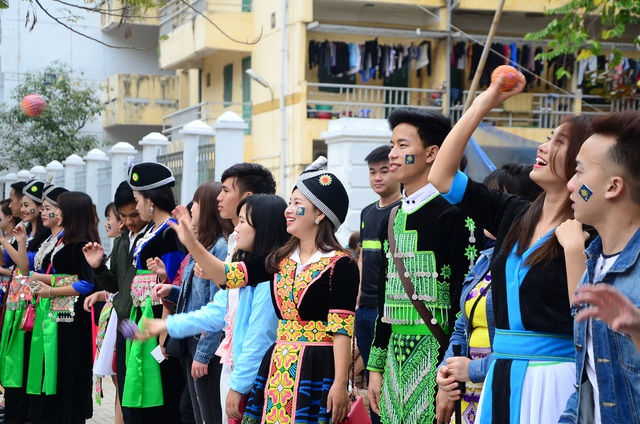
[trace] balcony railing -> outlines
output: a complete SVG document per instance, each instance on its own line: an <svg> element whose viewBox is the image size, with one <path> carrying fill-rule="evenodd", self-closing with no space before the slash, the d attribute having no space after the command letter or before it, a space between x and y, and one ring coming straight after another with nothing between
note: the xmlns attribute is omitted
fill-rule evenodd
<svg viewBox="0 0 640 424"><path fill-rule="evenodd" d="M307 114L309 118L329 119L335 117L356 117L382 119L386 119L391 110L398 107L409 106L433 110L442 110L441 103L442 91L438 90L373 86L314 83L307 83L308 90L307 95Z"/></svg>
<svg viewBox="0 0 640 424"><path fill-rule="evenodd" d="M202 102L193 106L186 108L165 116L163 120L163 133L170 139L174 140L178 131L182 129L185 125L194 120L201 120L209 125L213 125L218 117L227 111L233 111L244 120L248 127L245 131L246 135L251 133L252 106L250 102L242 103L214 102Z"/></svg>
<svg viewBox="0 0 640 424"><path fill-rule="evenodd" d="M211 0L187 0L186 2L181 0L172 0L160 9L160 16L162 17L160 23L160 37L168 35L171 31L184 23L192 20L199 14L207 15L211 13L224 12L244 12L248 11L246 5L240 0L213 1Z"/></svg>
<svg viewBox="0 0 640 424"><path fill-rule="evenodd" d="M307 104L307 118L330 119L342 117L352 117L386 119L391 111L398 107L410 106L424 109L442 111L442 90L319 83L308 83ZM484 120L503 126L525 126L541 128L555 128L564 117L576 114L575 105L582 101L582 113L590 114L626 110L640 110L640 99L633 98L625 99L609 99L602 97L576 94L534 93L523 93L506 101L498 108L493 109ZM469 95L469 91L463 91L461 102L451 107L449 111L452 121L456 122L462 115L463 105Z"/></svg>

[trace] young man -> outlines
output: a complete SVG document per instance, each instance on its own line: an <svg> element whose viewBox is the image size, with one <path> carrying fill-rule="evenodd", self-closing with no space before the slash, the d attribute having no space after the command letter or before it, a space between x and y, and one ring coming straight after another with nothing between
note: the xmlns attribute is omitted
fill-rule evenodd
<svg viewBox="0 0 640 424"><path fill-rule="evenodd" d="M19 181L11 184L10 197L10 202L9 206L12 212L13 217L21 218L20 211L20 203L22 199L23 195L23 190L26 184L24 181Z"/></svg>
<svg viewBox="0 0 640 424"><path fill-rule="evenodd" d="M88 244L83 250L86 260L94 270L94 279L99 287L109 292L118 294L113 301L113 306L116 311L119 321L129 319L132 306L131 289L131 283L136 274L136 268L133 264L132 250L139 236L144 233L147 223L140 218L133 195L133 191L127 181L123 181L115 191L114 202L123 223L128 230L114 239L110 261L107 268L103 248L98 244ZM119 395L121 400L124 387L126 369L126 339L118 331L116 342L116 369ZM122 407L124 422L128 424L136 424L141 422L135 409Z"/></svg>
<svg viewBox="0 0 640 424"><path fill-rule="evenodd" d="M637 259L640 254L640 142L640 112L631 111L598 116L594 120L592 128L594 135L585 141L577 156L576 173L567 185L577 221L594 227L599 234L586 251L587 256L586 269L579 286L595 284L612 286L628 298L633 305L640 306L640 264ZM640 415L640 355L631 336L612 330L604 321L590 319L575 323L574 332L576 356L576 390L569 399L565 412L560 419L560 423L637 423ZM566 231L558 230L560 243L581 243L584 239L581 226L566 222ZM588 303L600 304L607 297L602 293L585 291L578 299L577 311L589 307Z"/></svg>
<svg viewBox="0 0 640 424"><path fill-rule="evenodd" d="M400 183L393 179L389 170L389 154L392 149L388 146L381 146L370 152L365 158L369 168L369 180L371 187L380 199L364 208L361 214L360 242L361 246L361 280L359 302L356 312L356 338L359 350L365 365L368 361L372 342L375 334L375 325L378 313L378 294L381 277L381 265L383 261L382 243L383 235L386 231L390 212L392 208L401 204ZM380 423L378 415L371 411L372 424Z"/></svg>
<svg viewBox="0 0 640 424"><path fill-rule="evenodd" d="M225 170L221 176L222 184L222 190L218 198L218 208L222 218L231 219L235 228L238 224L237 206L242 199L253 194L275 194L276 184L271 172L262 165L254 163L238 163ZM237 307L239 290L230 290L228 294L227 307L228 314L225 318L228 326L225 330L226 336L216 353L222 357L222 369L220 379L220 399L222 407L222 422L226 423L228 419L227 408L233 416L240 415L239 409L242 398L245 393L240 388L238 382L233 376L232 330ZM236 247L236 235L235 230L228 238L228 252L226 261L231 263ZM262 358L253 357L248 360L260 362Z"/></svg>
<svg viewBox="0 0 640 424"><path fill-rule="evenodd" d="M382 423L389 424L411 423L433 423L435 416L435 380L437 365L441 359L440 348L446 346L459 308L455 299L459 298L462 281L477 255L475 224L458 209L445 201L428 181L429 173L440 146L451 128L450 120L440 114L411 108L401 108L393 111L389 117L392 132L389 170L394 181L404 184L403 202L394 219L395 252L387 240L382 244L387 258L380 291L376 332L367 367L370 372L368 397L373 411L379 413ZM429 321L432 328L441 328L445 334L439 341L414 307L410 298L422 301L433 317ZM407 294L393 258L402 261L411 284L411 298Z"/></svg>

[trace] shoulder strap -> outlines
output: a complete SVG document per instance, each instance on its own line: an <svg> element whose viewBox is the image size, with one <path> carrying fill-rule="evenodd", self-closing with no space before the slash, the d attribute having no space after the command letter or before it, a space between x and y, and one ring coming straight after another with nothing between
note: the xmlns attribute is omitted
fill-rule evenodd
<svg viewBox="0 0 640 424"><path fill-rule="evenodd" d="M396 242L393 228L396 215L400 206L396 206L391 210L389 218L388 229L389 248L400 279L402 283L406 293L419 314L438 341L441 347L448 347L448 338L436 320L423 302L417 299L414 287L409 277L403 262L397 255L396 246Z"/></svg>

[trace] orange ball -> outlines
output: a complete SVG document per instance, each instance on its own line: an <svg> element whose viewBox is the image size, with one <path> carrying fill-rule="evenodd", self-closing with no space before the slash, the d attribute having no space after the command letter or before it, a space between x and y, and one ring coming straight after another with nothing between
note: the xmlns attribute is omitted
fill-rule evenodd
<svg viewBox="0 0 640 424"><path fill-rule="evenodd" d="M520 73L514 67L507 65L501 65L496 68L492 73L491 78L491 83L496 83L501 76L503 78L502 82L502 86L500 88L500 92L506 92L510 91L516 87L520 78Z"/></svg>
<svg viewBox="0 0 640 424"><path fill-rule="evenodd" d="M20 103L20 107L25 115L32 117L38 116L42 114L46 107L46 102L43 97L37 94L31 94L24 96Z"/></svg>

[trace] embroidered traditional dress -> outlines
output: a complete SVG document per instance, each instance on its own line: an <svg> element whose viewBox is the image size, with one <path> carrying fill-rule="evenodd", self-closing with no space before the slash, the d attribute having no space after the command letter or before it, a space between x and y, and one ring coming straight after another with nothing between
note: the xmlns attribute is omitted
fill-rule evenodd
<svg viewBox="0 0 640 424"><path fill-rule="evenodd" d="M44 362L39 363L45 373L33 375L38 363L30 362L29 379L42 378L43 390L51 379L47 372L55 372L55 394L40 397L42 405L32 419L37 423L68 424L83 422L91 417L93 409L92 386L92 352L91 315L83 310L84 295L80 294L73 306L73 320L55 323L57 343L55 366L46 363L47 357L45 352ZM82 251L86 240L70 245L58 242L52 254L52 273L57 274L77 275L78 281L72 285L79 293L91 293L93 284L93 271L86 261ZM54 317L48 317L51 321Z"/></svg>
<svg viewBox="0 0 640 424"><path fill-rule="evenodd" d="M266 353L251 392L243 420L244 424L263 423L311 423L328 424L331 420L331 414L327 412L326 398L335 378L333 350L333 334L342 334L352 338L354 328L355 306L358 289L359 274L357 265L345 252L316 253L307 264L300 264L299 253L295 252L291 257L283 259L280 264L280 270L275 276L267 274L264 268L264 258L233 264L226 263L228 288L235 288L247 285L255 285L266 280L272 280L272 297L279 322L276 342Z"/></svg>
<svg viewBox="0 0 640 424"><path fill-rule="evenodd" d="M431 185L427 185L411 196L404 199L402 208L398 210L394 224L397 252L389 252L388 239L384 243L386 258L386 280L380 283L379 314L375 336L367 368L371 371L383 373L383 382L380 405L381 422L388 424L421 423L432 423L435 417L435 376L440 359L439 354L440 345L420 316L408 297L397 272L392 255L399 255L410 275L417 297L424 302L446 334L450 334L460 303L450 299L459 299L461 285L467 272L477 256L475 244L475 224L458 209L448 204Z"/></svg>
<svg viewBox="0 0 640 424"><path fill-rule="evenodd" d="M180 397L185 384L184 376L178 358L170 358L158 364L150 353L158 344L157 338L153 338L142 342L127 342L126 374L123 392L122 406L133 408L146 408L140 412L142 422L180 422ZM148 273L146 263L149 258L159 257L165 264L168 281L173 281L185 256L185 251L176 234L165 222L155 225L150 223L145 234L138 239L133 249L133 260L139 273ZM145 298L132 294L134 304L130 317L138 324L142 317L150 318L160 318L162 314L162 306L158 304L153 305L148 291Z"/></svg>
<svg viewBox="0 0 640 424"><path fill-rule="evenodd" d="M520 256L515 253L515 246L510 253L503 250L503 242L511 227L529 207L530 203L516 196L492 190L467 178L464 174L457 173L447 199L472 214L486 230L497 236L491 267L492 291L496 329L493 347L494 360L490 368L484 385L477 422L482 423L548 423L557 422L570 395L574 391L575 373L573 338L573 320L570 309L564 253L550 260L529 267L525 260L551 236L550 232L537 241Z"/></svg>
<svg viewBox="0 0 640 424"><path fill-rule="evenodd" d="M488 288L491 280L490 274L487 274L483 280L477 284L470 292L465 302L465 310L466 316L470 316L472 310L476 304L473 316L473 320L469 324L469 328L472 329L469 338L469 355L471 360L478 360L486 358L491 352L491 346L488 327L486 305L489 292ZM482 390L483 382L465 382L465 391L461 400L462 424L474 424L477 414L477 408Z"/></svg>

